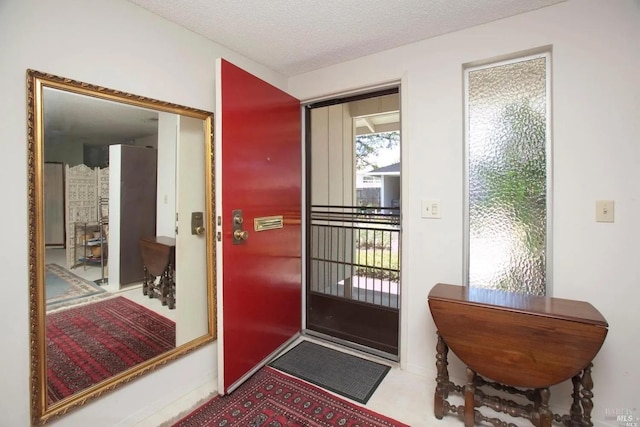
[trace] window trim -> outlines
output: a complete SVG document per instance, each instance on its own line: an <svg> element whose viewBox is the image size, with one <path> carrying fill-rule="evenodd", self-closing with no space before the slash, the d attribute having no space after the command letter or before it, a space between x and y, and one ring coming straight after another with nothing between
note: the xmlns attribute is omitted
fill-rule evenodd
<svg viewBox="0 0 640 427"><path fill-rule="evenodd" d="M463 103L463 169L464 173L463 184L463 285L469 287L470 242L469 169L469 116L468 112L469 90L469 73L474 71L522 62L535 59L545 58L546 114L547 123L545 132L546 144L545 154L546 158L546 246L545 250L546 264L546 279L545 296L550 297L553 293L553 209L553 152L552 129L553 121L551 105L552 101L552 52L550 46L534 53L520 53L512 55L509 58L487 62L467 64L463 64L463 90L464 94Z"/></svg>

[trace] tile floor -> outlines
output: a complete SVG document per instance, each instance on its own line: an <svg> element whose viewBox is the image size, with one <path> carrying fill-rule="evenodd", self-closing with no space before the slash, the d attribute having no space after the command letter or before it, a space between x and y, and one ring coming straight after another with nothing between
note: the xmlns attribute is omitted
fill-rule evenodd
<svg viewBox="0 0 640 427"><path fill-rule="evenodd" d="M168 307L162 305L159 299L151 299L142 294L142 282L136 284L128 285L122 290L115 292L110 292L114 295L117 295L125 297L147 308L152 310L173 321L176 321L176 311L168 309ZM79 266L69 270L73 273L87 280L93 281L101 278L101 270L100 266L88 265L86 266ZM65 249L46 249L45 256L46 263L54 263L66 268Z"/></svg>
<svg viewBox="0 0 640 427"><path fill-rule="evenodd" d="M435 383L433 379L420 376L402 370L394 363L346 349L308 337L302 338L315 342L382 363L389 364L392 368L365 406L369 409L415 427L460 427L464 424L454 416L448 416L441 420L437 420L433 414L433 395ZM187 414L214 395L215 385L211 384L198 389L136 425L136 427L169 427L176 421ZM297 341L290 345L294 346L299 342ZM361 404L352 401L356 406Z"/></svg>

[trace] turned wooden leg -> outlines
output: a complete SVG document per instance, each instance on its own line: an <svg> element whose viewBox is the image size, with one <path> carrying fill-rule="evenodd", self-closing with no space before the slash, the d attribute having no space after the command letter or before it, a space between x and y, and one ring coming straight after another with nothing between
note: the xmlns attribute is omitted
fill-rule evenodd
<svg viewBox="0 0 640 427"><path fill-rule="evenodd" d="M147 295L148 294L149 284L149 272L146 266L144 268L144 275L142 291L143 289L143 295Z"/></svg>
<svg viewBox="0 0 640 427"><path fill-rule="evenodd" d="M466 371L467 375L467 383L464 389L464 396L465 400L464 409L464 419L465 427L473 427L475 422L474 421L474 413L475 409L474 405L475 389L474 383L476 374L473 370L467 367Z"/></svg>
<svg viewBox="0 0 640 427"><path fill-rule="evenodd" d="M157 297L156 293L157 289L156 282L157 277L148 272L147 287L147 294L150 299Z"/></svg>
<svg viewBox="0 0 640 427"><path fill-rule="evenodd" d="M436 382L437 383L434 398L434 412L437 419L442 419L444 415L444 401L448 395L448 390L449 376L447 367L448 363L447 359L448 355L448 347L439 333L437 333L436 360L437 373Z"/></svg>
<svg viewBox="0 0 640 427"><path fill-rule="evenodd" d="M540 397L539 420L539 427L551 427L552 419L552 414L549 408L550 392L549 388L540 389Z"/></svg>
<svg viewBox="0 0 640 427"><path fill-rule="evenodd" d="M580 397L581 379L580 375L575 375L577 376L572 377L573 389L572 397L573 399L570 411L570 415L571 425L582 425L582 409L580 403Z"/></svg>
<svg viewBox="0 0 640 427"><path fill-rule="evenodd" d="M593 426L591 419L591 412L593 408L593 400L592 402L593 395L592 391L593 387L593 382L591 374L592 362L583 370L581 381L582 388L581 392L582 396L581 402L583 411L583 425L588 426Z"/></svg>
<svg viewBox="0 0 640 427"><path fill-rule="evenodd" d="M169 281L168 276L166 270L162 275L161 277L159 286L160 290L160 294L161 304L165 307L168 303L168 297Z"/></svg>
<svg viewBox="0 0 640 427"><path fill-rule="evenodd" d="M175 277L173 273L174 271L170 263L168 269L168 305L170 309L175 309L176 296Z"/></svg>

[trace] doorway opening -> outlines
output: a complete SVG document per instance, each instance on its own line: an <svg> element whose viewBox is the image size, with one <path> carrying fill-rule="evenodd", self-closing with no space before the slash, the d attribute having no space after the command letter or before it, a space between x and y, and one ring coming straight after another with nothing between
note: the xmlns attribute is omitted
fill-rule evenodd
<svg viewBox="0 0 640 427"><path fill-rule="evenodd" d="M306 233L306 332L343 343L394 360L398 360L400 300L400 226L401 202L400 149L401 142L399 89L395 87L381 91L306 105L307 228Z"/></svg>

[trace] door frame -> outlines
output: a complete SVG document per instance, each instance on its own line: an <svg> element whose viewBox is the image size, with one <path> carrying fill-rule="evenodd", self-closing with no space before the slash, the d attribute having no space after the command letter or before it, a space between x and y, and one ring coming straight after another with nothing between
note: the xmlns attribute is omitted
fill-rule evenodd
<svg viewBox="0 0 640 427"><path fill-rule="evenodd" d="M310 133L309 122L305 116L305 109L308 104L383 90L397 86L400 97L400 105L401 111L408 112L408 75L404 72L399 77L355 88L339 88L332 92L300 99L300 111L302 123L301 130L301 172L304 178L302 196L302 204L304 208L301 215L304 231L301 236L302 252L302 258L306 260L307 255L307 236L306 229L309 224L306 207L310 200L307 196L308 182L309 178L306 166L306 135ZM398 356L400 369L407 369L408 314L410 295L407 276L401 273L402 277L401 283L400 322ZM220 190L222 170L222 138L221 115L214 114L214 130L219 129L214 136L215 159L215 211L216 232L219 228L221 219L219 209L222 204L222 195ZM408 161L410 154L411 140L407 137L409 120L406 114L401 114L401 121L400 126L402 138L401 161L401 176L409 177L410 172ZM302 266L302 297L300 302L302 335L310 334L306 327L306 309L307 265L303 261ZM407 238L401 240L401 268L402 272L410 271L411 260ZM223 269L221 243L215 235L216 247L216 283L221 284L223 279ZM407 207L409 198L408 186L401 183L401 199L404 200L405 213L401 218L401 229L406 230L408 223ZM216 317L219 331L223 321L221 308L217 308ZM216 94L221 92L221 82L216 77L215 84ZM216 286L217 298L221 298L222 291L221 286ZM223 370L222 361L218 359L217 363L218 371ZM220 111L221 106L216 100L216 111ZM219 339L217 346L222 345Z"/></svg>
<svg viewBox="0 0 640 427"><path fill-rule="evenodd" d="M346 99L353 101L366 98L372 93L380 93L391 89L396 90L400 98L401 168L401 176L409 177L410 143L408 137L408 120L404 112L408 111L408 77L406 72L396 78L357 87L338 89L332 92L300 99L302 120L302 172L304 179L302 197L303 207L302 218L303 222L302 245L302 278L303 282L301 307L302 315L302 335L315 336L376 355L376 352L356 343L352 343L307 329L307 318L306 314L308 274L307 261L309 255L307 237L310 230L311 223L308 216L311 200L307 193L311 187L311 177L307 169L307 162L310 155L307 145L307 138L311 135L309 105L321 103L328 105L343 103ZM408 316L410 296L407 277L403 272L410 271L408 267L411 263L408 245L408 239L401 238L400 265L401 275L400 286L400 304L398 340L398 363L401 369L407 369ZM408 218L406 206L410 197L406 177L401 183L401 216L400 220L401 232L407 228Z"/></svg>

